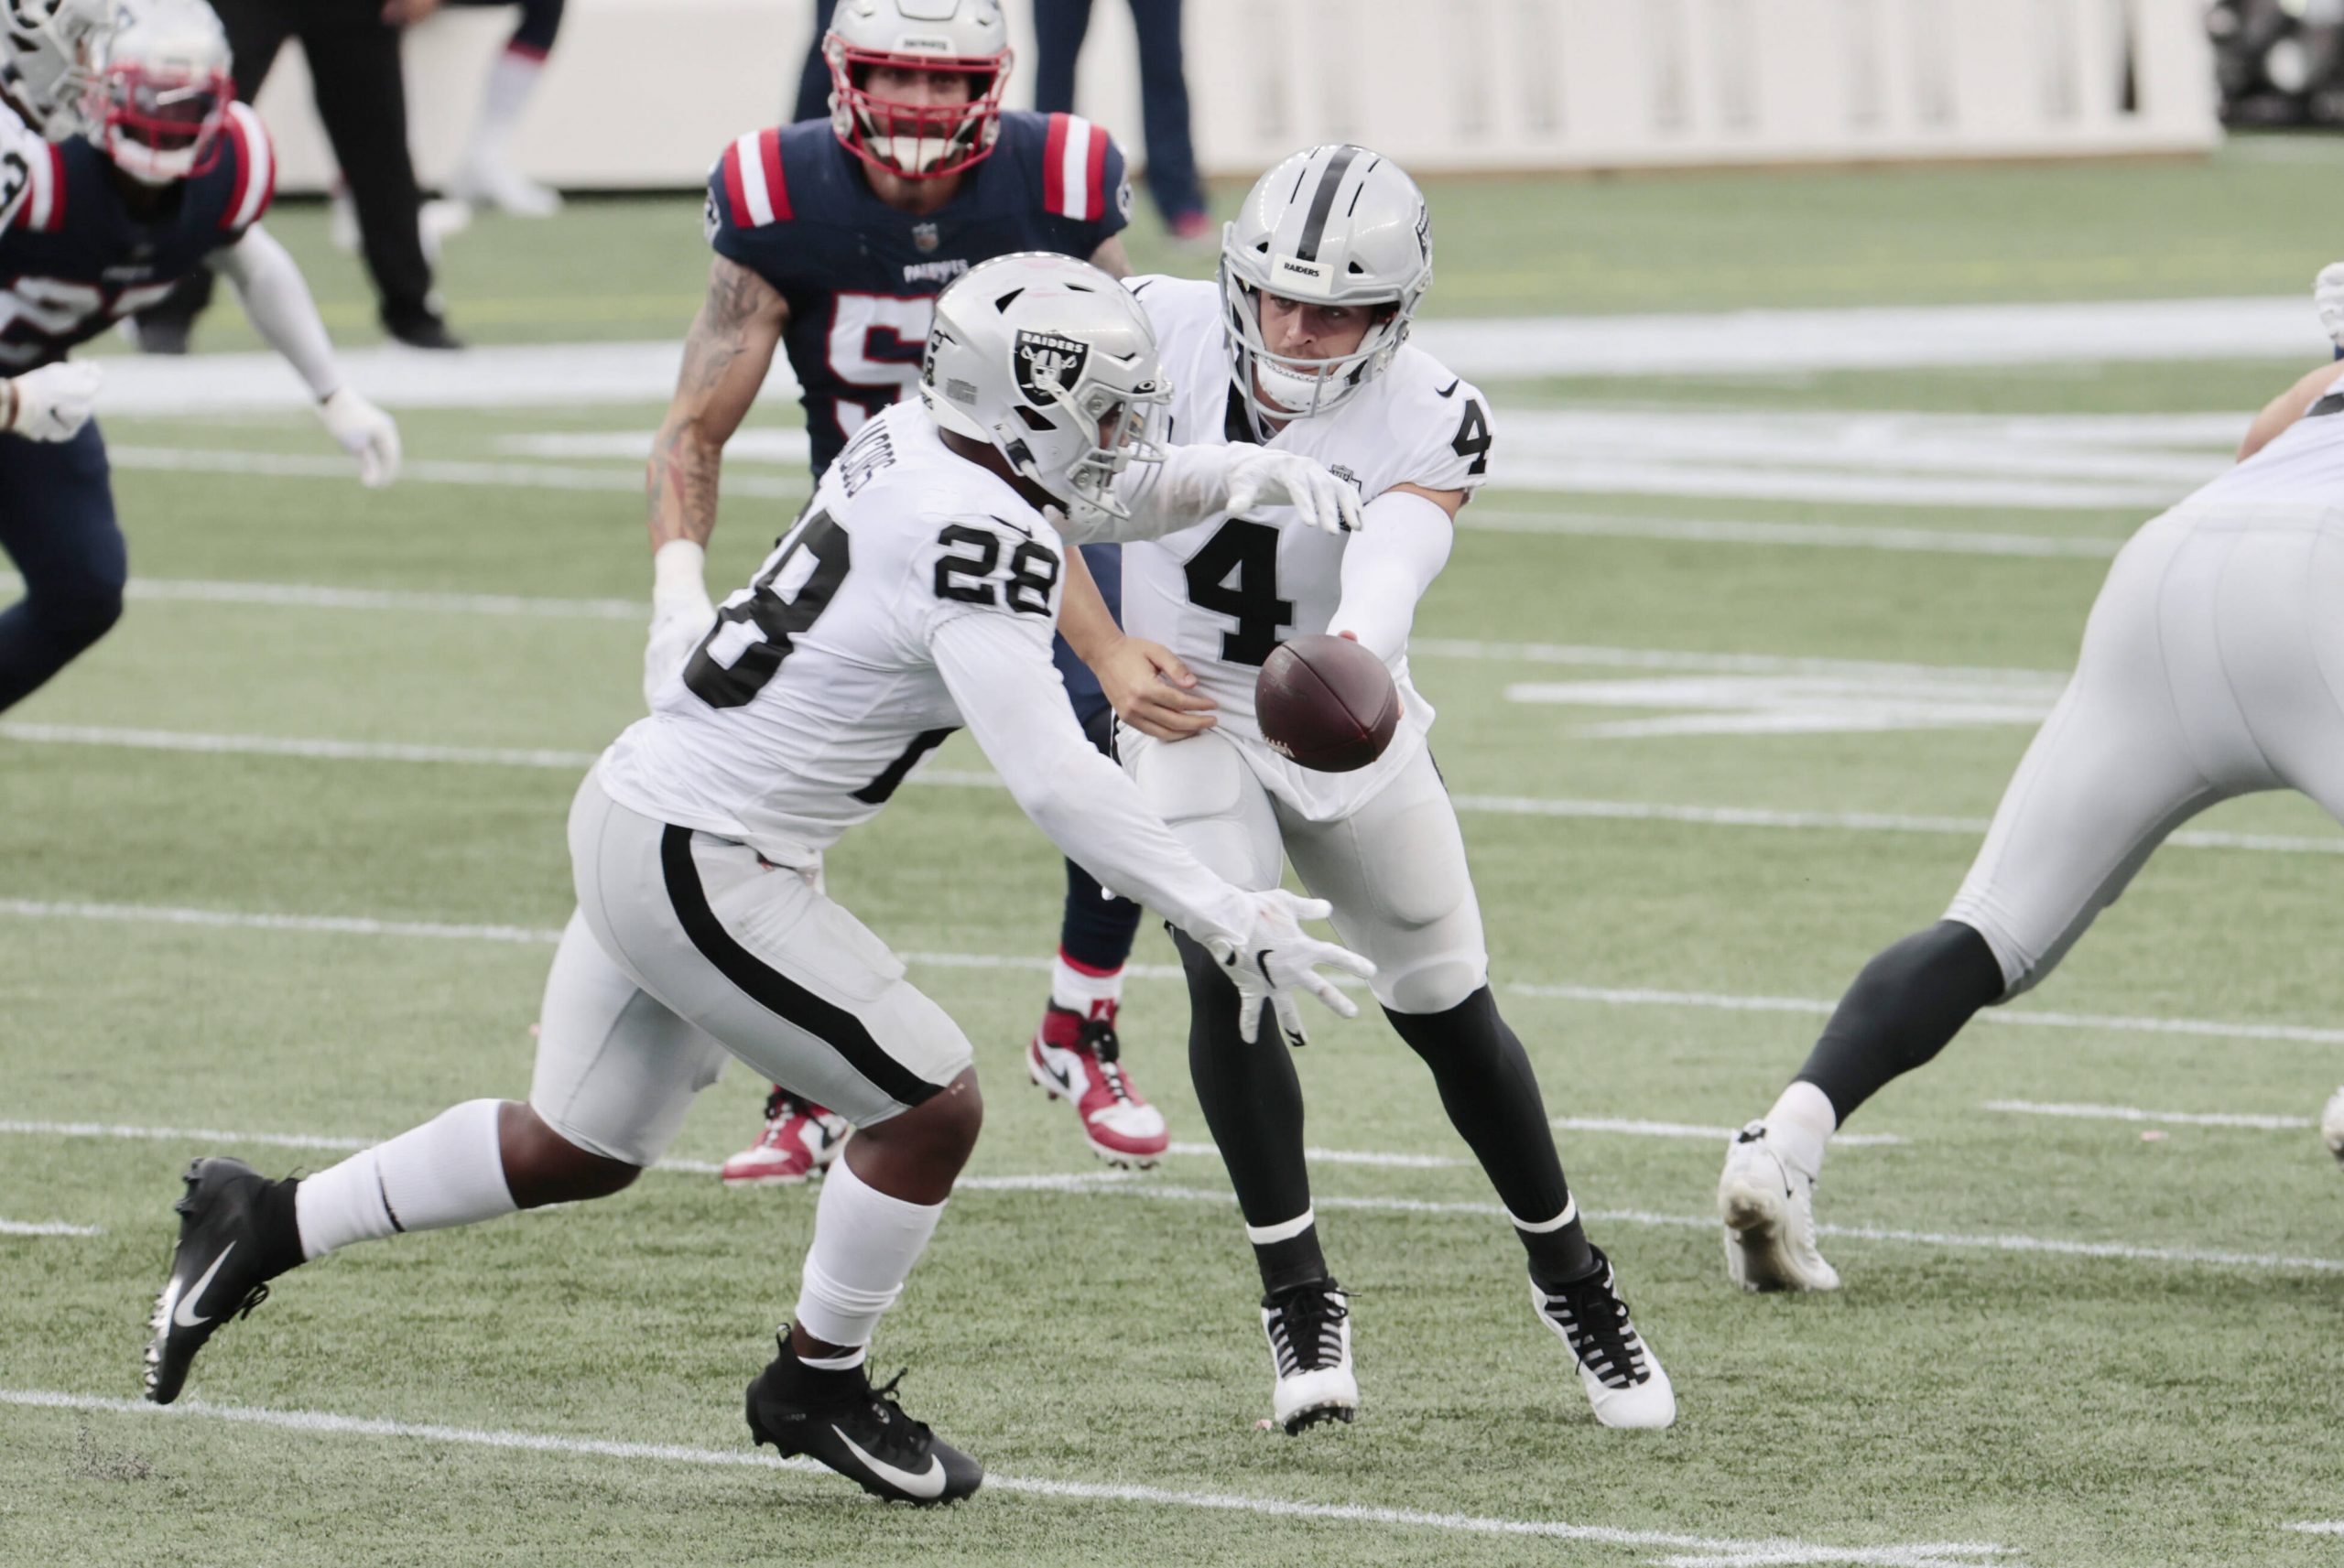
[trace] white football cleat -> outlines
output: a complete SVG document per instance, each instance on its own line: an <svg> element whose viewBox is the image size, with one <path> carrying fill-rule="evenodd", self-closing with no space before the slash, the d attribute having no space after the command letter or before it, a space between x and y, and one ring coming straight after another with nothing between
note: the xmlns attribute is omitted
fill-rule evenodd
<svg viewBox="0 0 2344 1568"><path fill-rule="evenodd" d="M1358 1389L1352 1367L1347 1299L1334 1281L1327 1279L1291 1287L1262 1298L1262 1320L1275 1365L1274 1419L1290 1435L1325 1421L1352 1422L1358 1405Z"/></svg>
<svg viewBox="0 0 2344 1568"><path fill-rule="evenodd" d="M558 190L532 180L503 159L476 153L469 157L449 183L450 197L473 207L491 207L512 216L533 219L551 218L561 211L564 200Z"/></svg>
<svg viewBox="0 0 2344 1568"><path fill-rule="evenodd" d="M1796 1166L1768 1137L1763 1121L1752 1121L1730 1141L1718 1194L1719 1211L1724 1226L1724 1248L1730 1278L1751 1292L1837 1290L1841 1283L1835 1269L1821 1257L1816 1242L1812 1204L1816 1177Z"/></svg>
<svg viewBox="0 0 2344 1568"><path fill-rule="evenodd" d="M1549 1295L1534 1278L1530 1285L1533 1305L1543 1322L1566 1342L1572 1352L1583 1387L1600 1423L1607 1427L1655 1429L1672 1426L1677 1413L1672 1381L1634 1326L1626 1303L1617 1293L1613 1271L1601 1249L1591 1249L1597 1267L1592 1274Z"/></svg>
<svg viewBox="0 0 2344 1568"><path fill-rule="evenodd" d="M2339 1087L2326 1103L2320 1119L2320 1131L2323 1142L2328 1151L2340 1163L2344 1163L2344 1087Z"/></svg>

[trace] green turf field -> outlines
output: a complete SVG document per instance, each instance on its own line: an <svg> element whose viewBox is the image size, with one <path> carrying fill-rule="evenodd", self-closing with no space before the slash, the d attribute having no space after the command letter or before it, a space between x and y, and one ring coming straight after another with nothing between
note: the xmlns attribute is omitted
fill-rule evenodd
<svg viewBox="0 0 2344 1568"><path fill-rule="evenodd" d="M1321 1026L1305 1061L1320 1206L1330 1261L1354 1298L1362 1419L1294 1440L1255 1429L1269 1394L1249 1257L1184 1075L1185 996L1157 974L1132 982L1125 1058L1188 1147L1151 1175L1110 1181L1022 1073L1061 888L1058 859L996 788L917 784L832 856L831 889L898 947L978 1044L990 1114L972 1174L874 1355L919 1415L987 1462L995 1486L942 1516L881 1509L834 1479L751 1465L738 1398L795 1295L810 1195L726 1193L705 1173L657 1172L612 1202L357 1250L296 1275L198 1362L185 1414L130 1409L181 1166L204 1151L313 1169L464 1098L524 1093L549 934L569 913L562 818L584 762L639 710L641 506L624 455L578 458L552 489L527 441L650 428L650 403L408 413L409 481L380 494L332 475L188 472L180 454L331 458L303 416L110 419L137 591L114 634L0 726L0 1532L5 1563L1079 1563L2281 1565L2333 1562L2333 1540L2285 1527L2338 1518L2339 1173L2307 1125L2338 1079L2334 825L2295 798L2233 803L2158 859L2049 983L1869 1107L1851 1129L1904 1141L1836 1151L1818 1212L1848 1288L1835 1299L1745 1299L1726 1284L1709 1206L1723 1129L1763 1110L1862 960L1939 913L2078 639L2109 549L2153 508L2112 503L2015 507L1513 488L1481 501L1418 623L1417 675L1475 860L1501 995L1560 1118L1633 1123L1559 1133L1578 1195L1680 1393L1680 1424L1659 1435L1598 1430L1562 1349L1526 1310L1516 1249L1412 1056L1381 1022ZM2331 254L2321 149L2249 143L2207 165L1466 184L1436 188L1440 313L1518 315L2294 294ZM2239 415L2306 367L2240 362L1492 384L1502 424L1612 410L1676 416ZM452 316L484 342L677 336L704 271L692 201L582 203L558 227L483 222L450 254ZM1825 682L1823 700L2006 703L2002 721L1877 730L1652 726L1771 701L1766 680ZM735 582L794 508L798 467L739 462L710 579ZM702 1098L673 1155L713 1162L748 1140L763 1087L736 1070ZM338 331L365 341L363 286L300 210L273 220L305 259ZM2050 1118L1987 1103L2109 1105L2279 1126ZM936 764L962 776L984 766L963 740ZM204 342L252 346L228 308ZM1139 238L1141 265L1201 268Z"/></svg>

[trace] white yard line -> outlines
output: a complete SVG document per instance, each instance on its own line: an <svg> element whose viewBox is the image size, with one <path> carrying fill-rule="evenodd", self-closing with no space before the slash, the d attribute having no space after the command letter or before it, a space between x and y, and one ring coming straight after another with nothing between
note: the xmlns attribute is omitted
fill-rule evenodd
<svg viewBox="0 0 2344 1568"><path fill-rule="evenodd" d="M2006 1548L1990 1543L1910 1543L1874 1547L1831 1547L1784 1539L1737 1539L1536 1519L1522 1519L1147 1487L1010 1476L988 1472L985 1491L1089 1503L1105 1502L1481 1535L1555 1539L1678 1554L1657 1560L1674 1568L1771 1563L1871 1565L1874 1568L1977 1568L1984 1562L2019 1568ZM825 1474L814 1462L765 1454L760 1448L719 1448L586 1439L547 1433L397 1422L322 1412L184 1401L166 1409L141 1401L48 1390L0 1389L0 1403L24 1408L107 1413L177 1422L225 1422L328 1435L396 1439L440 1444L614 1459ZM846 1502L852 1497L835 1480L824 1482Z"/></svg>
<svg viewBox="0 0 2344 1568"><path fill-rule="evenodd" d="M0 1236L36 1238L89 1238L104 1234L100 1227L74 1225L62 1222L28 1222L0 1218Z"/></svg>
<svg viewBox="0 0 2344 1568"><path fill-rule="evenodd" d="M33 743L337 761L510 767L582 773L599 754L585 751L366 741L0 720L0 740ZM1450 797L1460 812L1568 819L1651 821L1716 827L1981 837L1989 825L1986 818L1849 812L1789 812L1759 808L1681 806L1652 803L1462 794ZM2287 853L2344 854L2344 838L2184 831L2167 840L2174 847ZM907 783L936 787L1002 788L998 776L986 772L928 768L914 773Z"/></svg>
<svg viewBox="0 0 2344 1568"><path fill-rule="evenodd" d="M177 906L0 898L0 915L39 920L71 919L342 935L553 945L561 934L550 928L229 911ZM2021 1027L2078 1029L2344 1045L2344 1028L2211 1020L2090 1014L1993 1009L1978 1015L1987 1022ZM1827 1016L1838 1006L1835 1000L1539 982L1499 981L1494 988L1506 995L1633 1008L1644 1006ZM906 963L960 968L1046 973L1052 960L1040 956L906 951L899 955ZM1177 966L1134 964L1124 971L1132 979L1182 979Z"/></svg>
<svg viewBox="0 0 2344 1568"><path fill-rule="evenodd" d="M1560 1116L1549 1119L1552 1126L1558 1130L1722 1142L1736 1134L1740 1129L1644 1119ZM1900 1135L1879 1133L1841 1133L1832 1139L1833 1148L1903 1146L1910 1141Z"/></svg>
<svg viewBox="0 0 2344 1568"><path fill-rule="evenodd" d="M2018 1100L1991 1100L1981 1103L1982 1109L2049 1118L2280 1130L2308 1130L2319 1124L2311 1117L2242 1113L2176 1112L2122 1106L2086 1103L2045 1103Z"/></svg>
<svg viewBox="0 0 2344 1568"><path fill-rule="evenodd" d="M1630 539L1654 539L1753 546L1779 546L2027 558L2108 560L2116 554L2123 540L2084 535L2038 535L1942 529L1877 527L1727 520L1706 520L1506 511L1470 506L1459 514L1458 526L1467 530L1523 535Z"/></svg>
<svg viewBox="0 0 2344 1568"><path fill-rule="evenodd" d="M206 473L355 482L355 463L342 456L248 452L224 449L132 446L109 448L107 456L114 468L130 470ZM408 459L400 469L401 482L481 487L548 489L569 492L640 493L645 483L640 470L560 466L536 462L492 462ZM802 501L811 490L808 479L739 473L727 476L723 485L728 495L756 500Z"/></svg>
<svg viewBox="0 0 2344 1568"><path fill-rule="evenodd" d="M2280 1271L2344 1272L2344 1260L2293 1255L2085 1241L2003 1232L1967 1233L1818 1223L1818 1235L1936 1249L2002 1251ZM1231 1191L1164 1183L1138 1171L1094 1171L963 1176L955 1185L961 1191L1130 1196L1162 1202L1234 1206ZM0 1121L0 1134L193 1142L232 1147L242 1144L340 1151L367 1146L368 1140L306 1134L257 1133L88 1122ZM1312 1198L1316 1208L1372 1214L1506 1218L1503 1205L1482 1201L1318 1194ZM1585 1216L1591 1222L1676 1229L1712 1229L1718 1223L1712 1215L1590 1209ZM1338 1152L1311 1150L1308 1157L1330 1162L1417 1164L1425 1156L1344 1155ZM709 1162L670 1158L652 1167L660 1172L698 1176L714 1175L720 1166ZM1177 1152L1210 1152L1211 1144L1191 1144Z"/></svg>

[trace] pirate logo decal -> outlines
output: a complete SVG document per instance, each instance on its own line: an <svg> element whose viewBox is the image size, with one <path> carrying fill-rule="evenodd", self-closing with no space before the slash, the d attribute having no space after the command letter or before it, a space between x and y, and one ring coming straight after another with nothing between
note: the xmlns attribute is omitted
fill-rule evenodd
<svg viewBox="0 0 2344 1568"><path fill-rule="evenodd" d="M1016 333L1013 358L1017 386L1028 403L1037 407L1047 406L1053 394L1069 393L1081 377L1091 348L1087 343L1053 333L1021 330Z"/></svg>

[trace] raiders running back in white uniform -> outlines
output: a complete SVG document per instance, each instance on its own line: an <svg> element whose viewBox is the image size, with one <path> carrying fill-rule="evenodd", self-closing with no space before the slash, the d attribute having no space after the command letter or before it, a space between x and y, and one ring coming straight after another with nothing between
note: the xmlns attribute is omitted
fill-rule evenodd
<svg viewBox="0 0 2344 1568"><path fill-rule="evenodd" d="M2344 821L2344 366L2311 374L2265 410L2240 463L2141 529L2120 553L2090 612L2075 675L2013 776L1974 863L1942 921L1875 956L1843 998L1806 1064L1766 1117L1745 1127L1730 1144L1719 1195L1729 1274L1748 1290L1832 1290L1839 1280L1815 1243L1811 1197L1829 1135L1880 1087L1932 1059L1980 1008L2015 997L2041 982L2171 833L2210 805L2249 793L2293 788Z"/></svg>
<svg viewBox="0 0 2344 1568"><path fill-rule="evenodd" d="M1367 149L1338 145L1295 155L1261 178L1227 233L1218 284L1147 276L1128 285L1153 322L1175 390L1174 437L1309 454L1357 488L1365 504L1362 530L1346 537L1308 535L1275 508L1229 513L1124 552L1123 614L1129 638L1168 645L1218 704L1216 726L1184 739L1158 739L1125 725L1117 745L1145 797L1204 862L1243 888L1275 888L1289 856L1305 886L1331 903L1338 935L1378 966L1373 989L1394 1027L1434 1071L1446 1108L1501 1194L1528 1254L1534 1305L1575 1352L1584 1389L1605 1424L1657 1426L1674 1420L1674 1393L1580 1227L1528 1060L1492 1000L1481 920L1455 815L1426 744L1434 709L1411 683L1405 650L1416 605L1449 557L1455 514L1487 476L1493 428L1486 398L1405 339L1432 271L1428 217L1420 191L1399 168ZM1247 1048L1223 1022L1228 984L1208 953L1175 934L1191 979L1191 1065L1200 1102L1232 1178L1264 1281L1263 1320L1276 1371L1273 1414L1290 1432L1355 1411L1347 1300L1329 1275L1317 1236L1304 1161L1300 1090L1286 1053ZM1398 731L1384 757L1354 773L1317 773L1275 754L1262 739L1253 707L1259 666L1281 641L1324 631L1354 636L1388 663L1405 704ZM1101 607L1079 601L1067 619L1068 641L1086 658L1114 641ZM1131 693L1101 671L1103 686L1128 714Z"/></svg>
<svg viewBox="0 0 2344 1568"><path fill-rule="evenodd" d="M863 1128L825 1182L795 1323L748 1400L753 1435L817 1458L884 1498L938 1503L974 1491L982 1469L869 1389L863 1350L933 1231L982 1119L968 1041L877 936L804 875L841 832L875 814L919 758L965 721L1030 816L1065 849L1223 957L1241 989L1247 1033L1264 1005L1290 1022L1297 989L1346 1015L1357 1010L1310 967L1373 968L1298 929L1325 906L1230 883L1195 860L1080 731L1049 654L1066 547L1044 503L1069 508L1087 538L1160 532L1250 497L1288 502L1330 529L1356 512L1334 478L1301 459L1212 448L1165 452L1152 439L1166 395L1146 319L1116 281L1081 261L1027 254L986 262L941 296L925 355L921 401L897 404L863 427L750 586L729 598L707 640L582 783L569 818L578 904L548 977L528 1104L479 1100L300 1182L269 1183L236 1161L201 1160L189 1173L181 1236L149 1347L149 1397L168 1403L212 1329L275 1274L350 1242L487 1219L526 1206L607 1195L657 1159L727 1053ZM1148 460L1145 482L1110 488L1134 458Z"/></svg>

